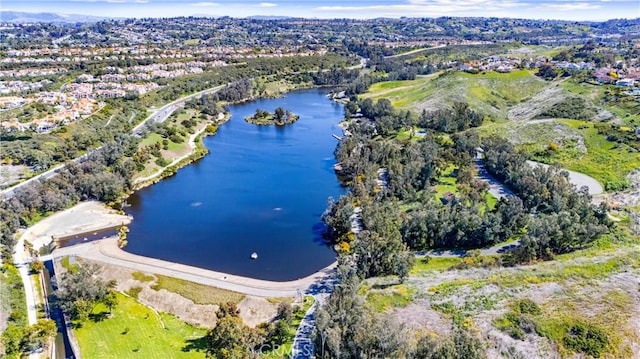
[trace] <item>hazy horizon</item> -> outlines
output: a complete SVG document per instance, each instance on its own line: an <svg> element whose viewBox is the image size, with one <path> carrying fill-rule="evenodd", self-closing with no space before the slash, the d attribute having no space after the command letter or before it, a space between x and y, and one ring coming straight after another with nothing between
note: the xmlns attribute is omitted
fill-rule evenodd
<svg viewBox="0 0 640 359"><path fill-rule="evenodd" d="M240 1L220 0L207 1L145 0L63 0L59 1L25 0L4 0L0 6L0 11L13 11L34 13L47 12L106 17L134 18L151 17L208 16L229 16L236 17L259 16L283 16L313 18L348 18L361 19L385 17L397 18L402 17L438 17L442 16L463 17L491 17L585 21L600 21L617 18L640 18L640 0L545 0L541 1L529 0L387 0L315 1L269 0L269 2L257 0Z"/></svg>

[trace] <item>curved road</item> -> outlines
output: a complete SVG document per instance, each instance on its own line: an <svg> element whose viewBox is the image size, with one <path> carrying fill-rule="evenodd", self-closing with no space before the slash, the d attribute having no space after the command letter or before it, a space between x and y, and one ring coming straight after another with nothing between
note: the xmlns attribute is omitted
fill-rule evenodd
<svg viewBox="0 0 640 359"><path fill-rule="evenodd" d="M474 160L475 165L478 173L477 178L482 181L488 183L489 187L487 191L497 199L500 200L500 199L509 197L515 194L501 182L494 177L488 172L486 168L482 157L482 153L478 151Z"/></svg>
<svg viewBox="0 0 640 359"><path fill-rule="evenodd" d="M244 294L262 297L292 297L297 295L300 291L311 292L325 287L326 277L330 276L337 264L336 262L307 277L285 282L279 282L255 279L219 272L132 254L124 251L117 246L117 237L103 239L79 244L54 250L52 254L40 257L42 261L51 260L56 257L69 256L75 256L107 264L116 265L136 271L165 275L223 289L239 292Z"/></svg>
<svg viewBox="0 0 640 359"><path fill-rule="evenodd" d="M601 184L595 179L585 174L569 170L562 168L562 170L568 172L569 177L569 181L573 184L579 189L585 186L588 188L588 193L591 195L603 194L604 190ZM551 166L539 162L531 161L527 161L528 164L532 166L540 166L546 169Z"/></svg>

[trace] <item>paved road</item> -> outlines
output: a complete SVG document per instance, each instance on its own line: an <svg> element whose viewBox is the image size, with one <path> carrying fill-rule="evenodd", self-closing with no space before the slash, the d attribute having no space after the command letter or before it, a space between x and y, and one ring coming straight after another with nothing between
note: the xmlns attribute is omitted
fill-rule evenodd
<svg viewBox="0 0 640 359"><path fill-rule="evenodd" d="M569 181L573 184L579 189L585 185L588 189L588 193L591 195L603 194L604 190L601 184L595 179L585 174L573 171L562 169L564 171L568 172L569 176ZM549 168L549 165L538 162L532 161L527 161L527 163L533 166L541 166L545 168Z"/></svg>
<svg viewBox="0 0 640 359"><path fill-rule="evenodd" d="M491 175L487 170L484 163L481 152L477 152L476 157L474 160L474 163L478 172L478 179L485 182L489 184L488 192L498 199L506 198L514 195L514 193L501 182Z"/></svg>
<svg viewBox="0 0 640 359"><path fill-rule="evenodd" d="M0 191L0 195L1 195L5 198L9 198L13 196L16 190L33 182L42 179L47 179L52 177L56 175L56 171L57 171L65 166L65 164L60 164L45 172L44 172L25 181L13 186Z"/></svg>
<svg viewBox="0 0 640 359"><path fill-rule="evenodd" d="M22 236L17 243L13 254L14 262L19 271L25 290L25 297L27 308L27 313L28 325L34 325L37 321L37 312L38 308L36 302L36 293L35 288L29 274L29 264L31 261L31 257L24 247L24 236ZM35 359L39 357L37 353L31 352L29 355L29 359Z"/></svg>
<svg viewBox="0 0 640 359"><path fill-rule="evenodd" d="M124 251L117 246L117 238L113 237L79 244L54 250L52 254L41 257L42 262L57 257L73 255L98 262L124 267L132 270L164 275L255 296L264 297L294 297L301 291L319 291L326 286L325 277L330 276L337 264L335 262L327 267L307 277L285 282L279 282L256 279L223 273L190 266L132 254Z"/></svg>
<svg viewBox="0 0 640 359"><path fill-rule="evenodd" d="M167 104L160 108L150 115L139 124L132 129L133 134L140 134L145 125L149 122L156 122L161 123L165 121L175 110L184 104L188 100L202 96L204 94L214 93L219 91L226 85L221 85L198 92L181 98Z"/></svg>
<svg viewBox="0 0 640 359"><path fill-rule="evenodd" d="M308 310L302 320L296 332L292 347L292 354L291 358L295 359L310 358L314 358L315 347L311 337L315 327L316 310L323 305L337 283L336 273L333 271L324 276L322 280L317 282L308 289L306 294L313 296L315 300L313 304Z"/></svg>
<svg viewBox="0 0 640 359"><path fill-rule="evenodd" d="M297 359L314 358L315 347L311 337L315 328L315 311L321 304L321 302L330 294L321 295L314 296L315 301L305 314L296 332L292 346L291 359Z"/></svg>

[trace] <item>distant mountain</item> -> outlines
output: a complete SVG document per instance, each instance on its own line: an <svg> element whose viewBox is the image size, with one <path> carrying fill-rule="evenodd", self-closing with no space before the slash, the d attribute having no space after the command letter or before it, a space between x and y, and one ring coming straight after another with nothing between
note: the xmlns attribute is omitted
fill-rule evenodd
<svg viewBox="0 0 640 359"><path fill-rule="evenodd" d="M74 14L50 13L33 13L9 11L2 11L0 14L0 22L25 23L41 22L60 23L94 22L103 20L108 18L95 16Z"/></svg>

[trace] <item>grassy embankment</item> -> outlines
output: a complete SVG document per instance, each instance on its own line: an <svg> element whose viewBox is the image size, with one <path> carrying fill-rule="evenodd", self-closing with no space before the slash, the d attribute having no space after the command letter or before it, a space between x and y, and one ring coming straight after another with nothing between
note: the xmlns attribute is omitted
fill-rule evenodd
<svg viewBox="0 0 640 359"><path fill-rule="evenodd" d="M164 289L170 292L176 293L191 300L196 304L213 304L217 305L229 302L238 303L246 296L243 294L218 288L171 277L160 275L145 275L140 272L133 272L134 279L141 281L156 281L150 288L156 290Z"/></svg>
<svg viewBox="0 0 640 359"><path fill-rule="evenodd" d="M533 75L533 71L525 70L520 70L505 74L492 72L473 74L457 71L453 71L434 74L408 81L394 81L377 83L371 86L367 93L363 94L361 98L370 98L375 101L381 98L388 98L396 108L409 109L419 113L424 109L428 110L450 105L454 102L468 102L471 108L478 110L496 120L506 119L508 109L512 106L528 99L545 86L545 82Z"/></svg>
<svg viewBox="0 0 640 359"><path fill-rule="evenodd" d="M0 268L0 298L4 298L0 302L0 310L11 315L7 323L19 326L27 326L27 312L24 289L19 271L14 265L5 263Z"/></svg>
<svg viewBox="0 0 640 359"><path fill-rule="evenodd" d="M205 358L203 338L207 330L191 327L170 315L161 313L159 317L150 309L137 302L132 298L118 294L118 303L110 317L106 315L107 309L100 304L93 310L95 321L90 320L81 328L73 330L79 343L83 357L88 358Z"/></svg>
<svg viewBox="0 0 640 359"><path fill-rule="evenodd" d="M155 314L151 309L137 302L136 297L142 288L134 287L127 291L127 296L118 294L118 304L110 317L104 305L99 305L94 309L92 318L80 328L74 330L84 357L97 358L158 358L205 358L203 340L206 330L188 325L170 314L164 313ZM191 300L197 304L218 304L230 302L238 303L244 298L243 294L165 276L133 272L132 278L143 283L150 283L153 290L163 289L180 295ZM74 268L67 262L65 267Z"/></svg>
<svg viewBox="0 0 640 359"><path fill-rule="evenodd" d="M566 345L565 340L573 326L584 324L606 332L608 343L603 352L618 357L631 357L631 343L640 340L634 328L634 319L638 312L637 283L632 283L628 280L637 275L640 264L637 241L620 242L610 236L606 236L593 247L558 257L554 260L513 268L495 267L495 259L480 257L474 261L494 264L483 269L481 264L461 266L464 262L474 262L465 258L432 258L427 262L418 259L406 283L398 284L395 278L375 278L365 281L360 291L370 306L379 312L402 309L413 303L420 303L446 322L452 320L484 331L501 330L508 334L522 322L517 317L504 315L515 301L532 298L541 308L540 313L526 317L531 321L534 330L514 339L512 345L517 346L523 339L532 338L548 342L557 347L561 357L570 357L574 351Z"/></svg>
<svg viewBox="0 0 640 359"><path fill-rule="evenodd" d="M564 81L562 84L563 89L573 95L579 96L590 100L592 105L600 107L604 110L609 112L618 118L622 125L634 127L640 125L640 102L636 101L635 97L624 94L625 90L620 87L611 85L609 86L603 86L581 82L583 83L579 83L575 81Z"/></svg>
<svg viewBox="0 0 640 359"><path fill-rule="evenodd" d="M217 305L229 302L238 303L245 297L243 294L231 291L176 278L160 275L153 275L140 272L132 272L132 278L142 283L151 283L150 288L157 291L164 289L170 292L178 294L185 298L192 300L196 304L212 304ZM142 288L138 287L133 287L126 293L133 297L137 297Z"/></svg>

